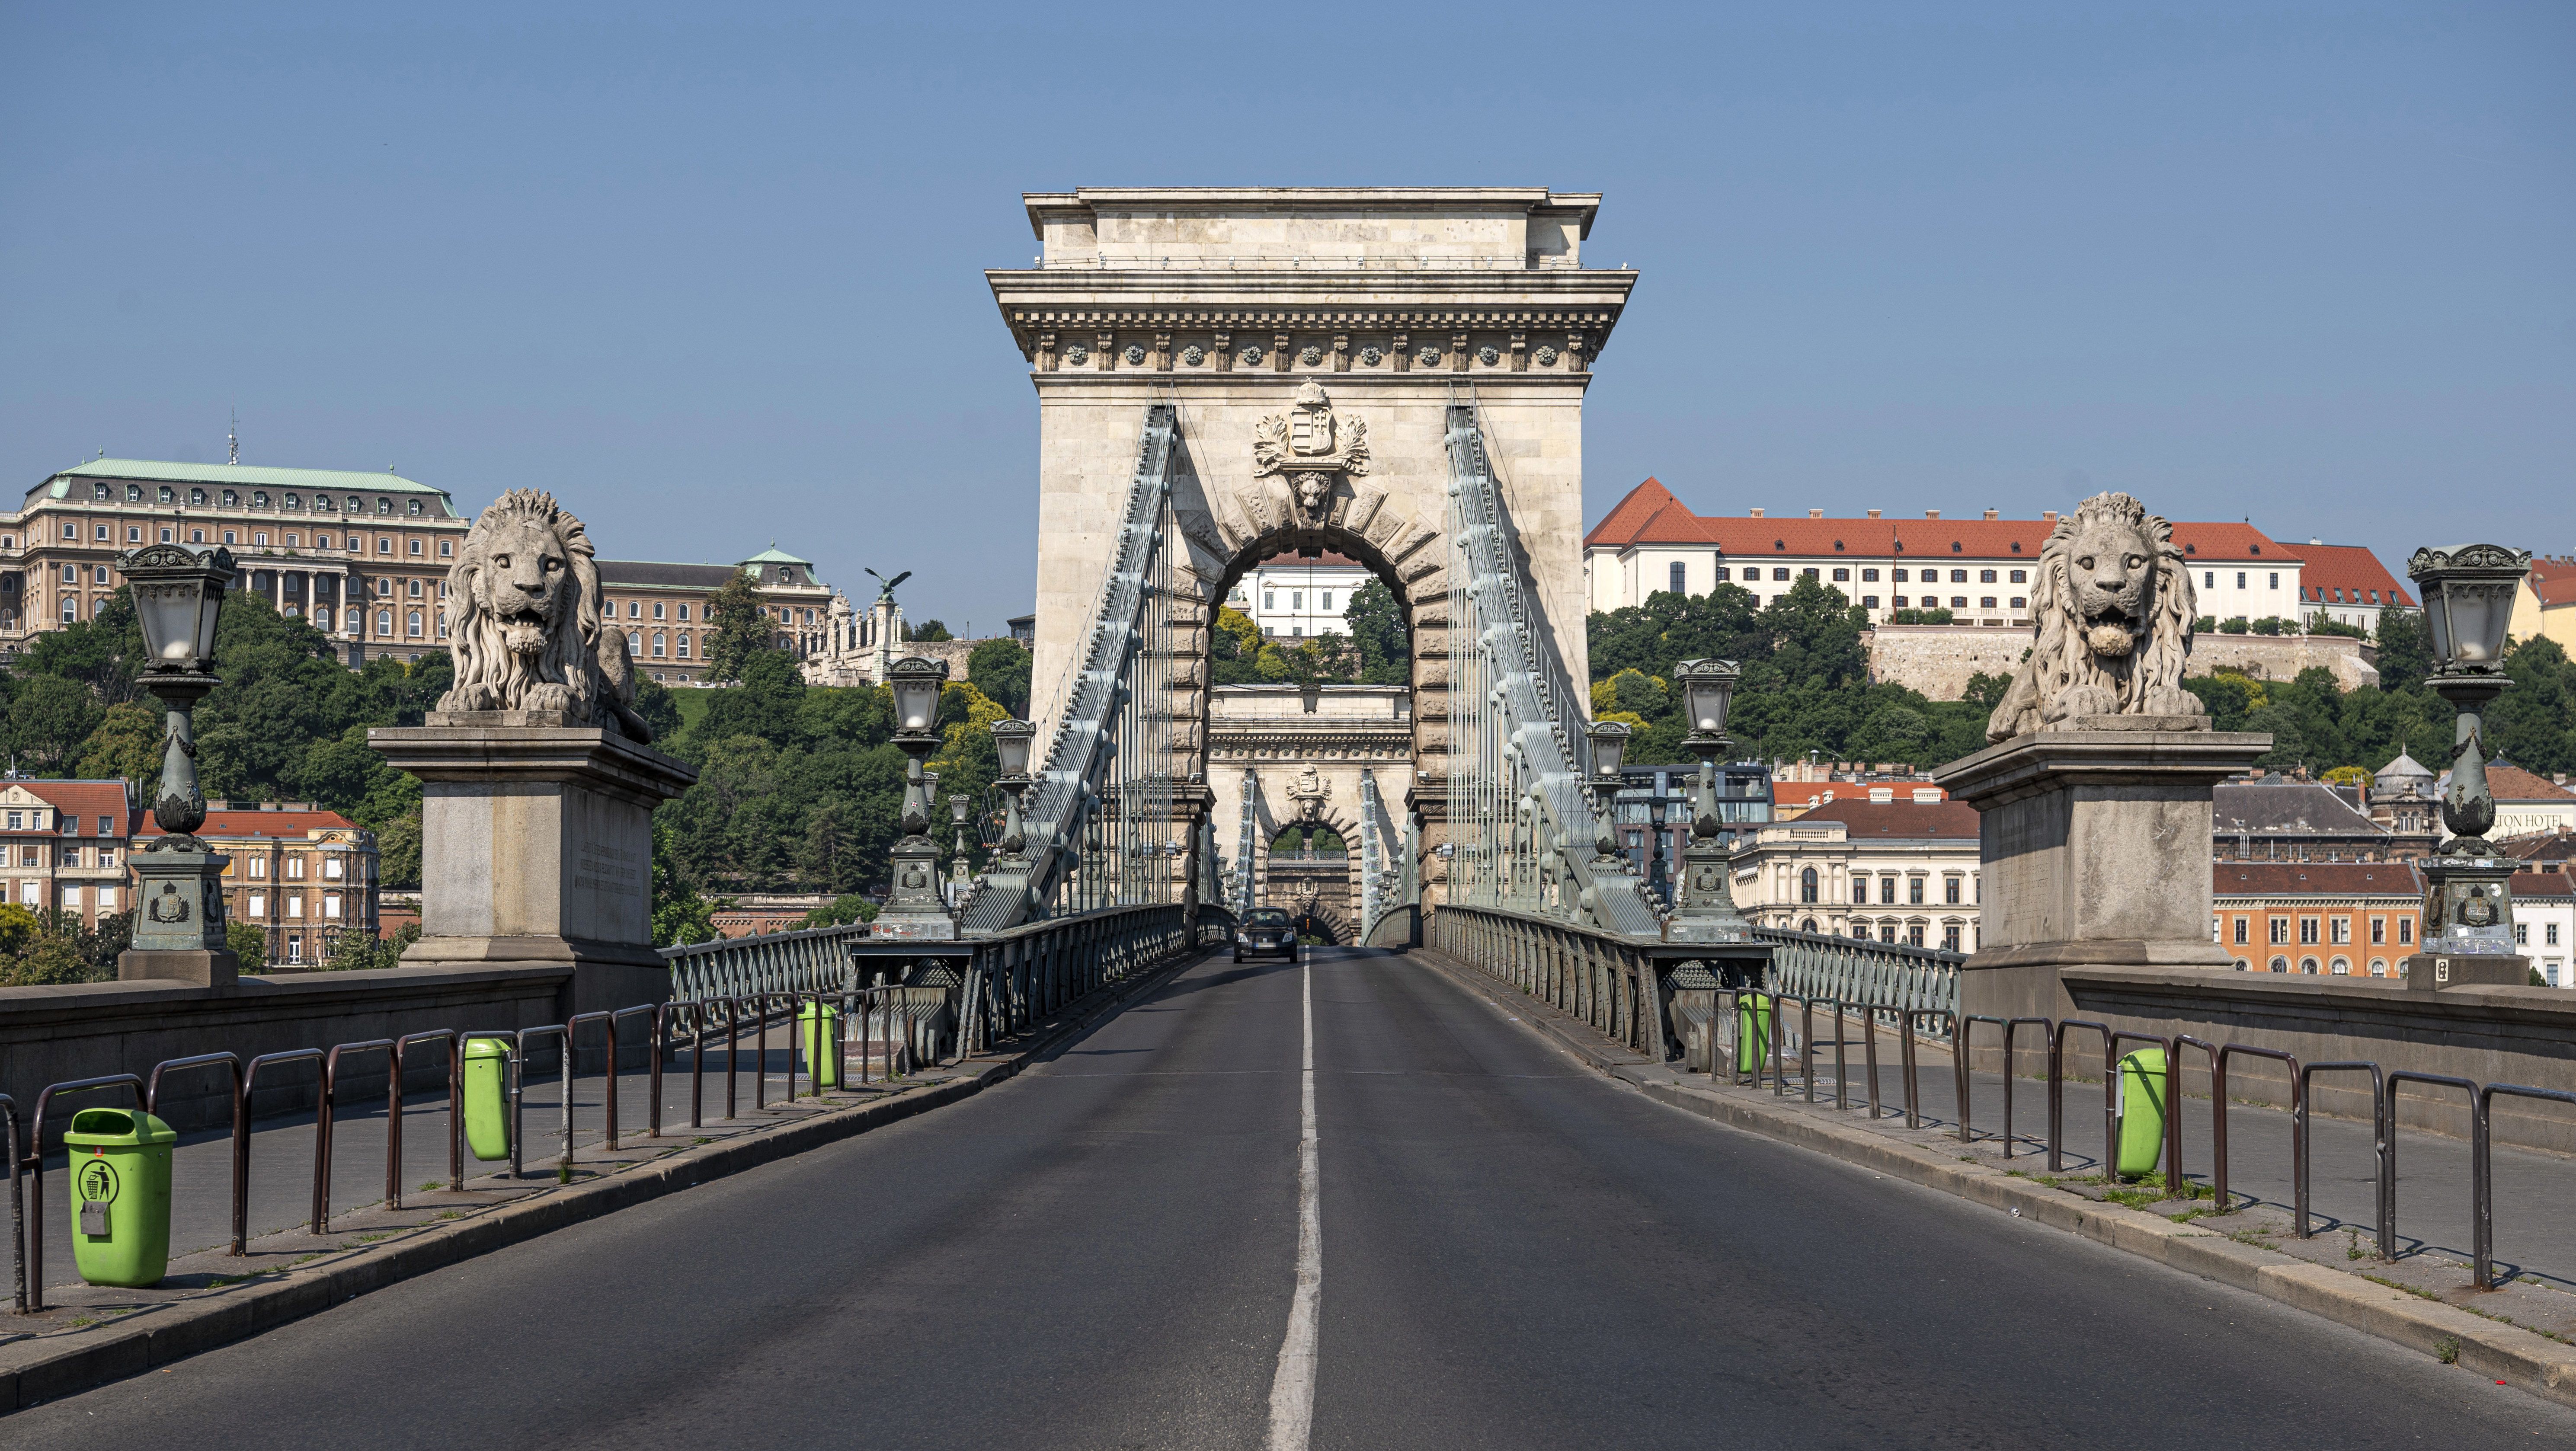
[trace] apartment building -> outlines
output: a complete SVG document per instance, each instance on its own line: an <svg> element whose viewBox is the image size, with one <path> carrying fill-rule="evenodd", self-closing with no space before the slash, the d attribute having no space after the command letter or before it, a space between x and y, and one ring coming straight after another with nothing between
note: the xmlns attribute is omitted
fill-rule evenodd
<svg viewBox="0 0 2576 1451"><path fill-rule="evenodd" d="M126 855L138 811L127 783L121 780L59 780L10 777L0 787L0 884L9 902L40 914L57 911L88 926L132 907Z"/></svg>
<svg viewBox="0 0 2576 1451"><path fill-rule="evenodd" d="M2395 978L2399 962L2415 951L2425 884L2413 863L2289 863L2224 861L2213 864L2213 941L2231 952L2240 971Z"/></svg>
<svg viewBox="0 0 2576 1451"><path fill-rule="evenodd" d="M1961 802L1889 800L1835 800L1814 805L1795 820L1763 826L1732 861L1736 905L1755 925L1968 952L1977 951L1981 888L1978 812Z"/></svg>
<svg viewBox="0 0 2576 1451"><path fill-rule="evenodd" d="M2516 945L2548 987L2576 987L2576 971L2571 971L2571 947L2576 947L2576 878L2559 871L2541 872L2517 871L2508 882L2515 920Z"/></svg>
<svg viewBox="0 0 2576 1451"><path fill-rule="evenodd" d="M2516 639L2550 638L2556 641L2565 649L2576 652L2576 557L2534 557L2530 571L2519 585L2508 631Z"/></svg>
<svg viewBox="0 0 2576 1451"><path fill-rule="evenodd" d="M100 458L52 474L29 490L17 512L0 514L0 652L19 650L34 634L97 615L122 583L115 557L149 543L226 547L237 561L236 588L260 594L283 614L306 619L327 635L352 668L385 654L410 659L442 646L444 579L471 519L459 514L449 493L393 473Z"/></svg>
<svg viewBox="0 0 2576 1451"><path fill-rule="evenodd" d="M2038 556L2058 518L2052 510L2033 520L2009 520L1990 509L1979 518L1946 519L1935 509L1918 518L1888 518L1874 508L1861 518L1831 518L1813 508L1803 518L1769 517L1758 507L1742 517L1697 516L1651 477L1620 502L1584 539L1585 586L1591 610L1639 606L1652 593L1704 594L1719 584L1738 584L1765 605L1805 577L1837 589L1879 624L1899 610L1948 609L1955 623L2005 627L2027 627ZM2201 615L2296 618L2300 613L2303 559L2248 523L2174 523L2174 536L2193 572Z"/></svg>
<svg viewBox="0 0 2576 1451"><path fill-rule="evenodd" d="M347 930L380 936L378 853L373 835L341 815L306 803L209 801L207 819L195 834L231 859L222 875L228 920L257 927L266 937L268 961L283 965L319 961L328 956L330 939ZM140 821L142 841L164 833L147 814Z"/></svg>

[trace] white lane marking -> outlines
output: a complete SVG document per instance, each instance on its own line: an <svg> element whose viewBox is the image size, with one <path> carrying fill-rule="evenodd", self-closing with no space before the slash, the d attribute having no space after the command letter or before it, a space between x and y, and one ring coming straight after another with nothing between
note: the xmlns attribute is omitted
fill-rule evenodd
<svg viewBox="0 0 2576 1451"><path fill-rule="evenodd" d="M1306 1451L1310 1438L1317 1367L1318 1323L1321 1280L1320 1175L1315 1090L1311 953L1302 973L1302 1032L1301 1135L1299 1157L1299 1229L1294 1294L1271 1390L1268 1451Z"/></svg>

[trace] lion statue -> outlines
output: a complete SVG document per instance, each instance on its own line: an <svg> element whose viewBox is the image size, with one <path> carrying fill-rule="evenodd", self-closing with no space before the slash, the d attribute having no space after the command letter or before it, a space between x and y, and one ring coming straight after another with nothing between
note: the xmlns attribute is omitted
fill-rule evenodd
<svg viewBox="0 0 2576 1451"><path fill-rule="evenodd" d="M440 711L549 711L647 743L653 734L633 709L634 671L624 631L605 625L594 549L583 525L548 493L512 489L484 511L472 525L449 577L457 612L451 632L455 684L439 703Z"/></svg>
<svg viewBox="0 0 2576 1451"><path fill-rule="evenodd" d="M2106 493L2084 500L2073 513L2059 520L2041 552L2034 604L2035 642L1988 723L1987 739L1995 744L2076 718L2121 715L2203 717L2193 725L2205 729L2206 707L2181 685L2193 641L2197 596L2168 522L2125 493Z"/></svg>

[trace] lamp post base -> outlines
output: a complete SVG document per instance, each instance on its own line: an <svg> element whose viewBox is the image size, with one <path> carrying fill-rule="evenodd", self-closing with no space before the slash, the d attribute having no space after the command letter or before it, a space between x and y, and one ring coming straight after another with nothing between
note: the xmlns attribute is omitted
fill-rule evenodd
<svg viewBox="0 0 2576 1451"><path fill-rule="evenodd" d="M233 987L240 979L238 958L230 950L188 950L166 951L128 950L118 956L118 982L158 981L208 987Z"/></svg>
<svg viewBox="0 0 2576 1451"><path fill-rule="evenodd" d="M893 884L884 907L871 924L870 936L925 941L949 941L958 937L957 923L941 899L937 883L938 845L925 836L913 835L900 840L889 852Z"/></svg>

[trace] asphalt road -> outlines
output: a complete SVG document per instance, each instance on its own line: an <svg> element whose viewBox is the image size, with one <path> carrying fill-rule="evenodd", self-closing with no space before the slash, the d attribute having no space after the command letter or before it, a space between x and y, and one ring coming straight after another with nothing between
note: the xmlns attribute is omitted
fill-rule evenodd
<svg viewBox="0 0 2576 1451"><path fill-rule="evenodd" d="M1310 1444L1316 1447L2040 1447L2142 1444L2345 1448L2576 1445L2576 1413L2201 1280L1656 1105L1579 1068L1480 995L1402 957L1321 950L1310 967L1322 1281ZM34 1447L256 1444L264 1448L397 1446L1250 1448L1265 1445L1298 1266L1303 968L1215 961L1196 966L1034 1071L960 1105L387 1289L264 1337L0 1421L0 1441Z"/></svg>

